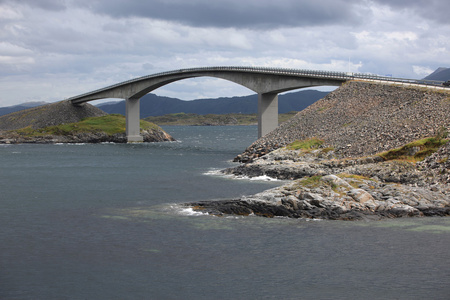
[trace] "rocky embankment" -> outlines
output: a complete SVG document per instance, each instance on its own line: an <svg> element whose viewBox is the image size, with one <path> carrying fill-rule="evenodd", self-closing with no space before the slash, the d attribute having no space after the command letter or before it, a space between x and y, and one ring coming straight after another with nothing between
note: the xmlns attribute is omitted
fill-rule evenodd
<svg viewBox="0 0 450 300"><path fill-rule="evenodd" d="M6 115L0 117L0 144L33 143L98 143L105 142L126 143L127 141L125 133L121 133L110 135L100 131L90 132L74 132L70 134L61 135L51 134L44 134L37 136L28 136L19 133L13 130L21 129L27 127L36 129L70 123L76 123L86 118L93 117L100 117L108 114L96 107L86 103L79 106L75 106L66 101L62 101L55 103L49 104L20 111ZM144 138L144 142L153 142L172 141L175 139L160 128L157 127L141 132Z"/></svg>
<svg viewBox="0 0 450 300"><path fill-rule="evenodd" d="M266 176L290 181L285 185L254 195L232 200L206 201L186 204L196 210L216 215L234 214L241 215L253 214L269 217L281 216L296 218L313 218L350 220L421 216L450 216L450 141L419 163L402 160L387 160L376 154L422 138L450 132L450 93L440 93L424 90L354 82L345 85L300 113L273 132L254 143L239 159L248 162L222 172L229 175L251 177ZM314 137L322 138L325 143L315 150L289 150L281 147L294 141ZM414 146L410 151L417 152L422 150Z"/></svg>
<svg viewBox="0 0 450 300"><path fill-rule="evenodd" d="M450 92L408 87L361 82L354 82L347 83L317 102L305 109L270 133L255 142L242 154L236 157L236 161L246 162L289 144L294 141L314 137L324 140L326 144L334 148L336 155L342 158L347 157L357 157L379 153L405 144L424 137L436 135L440 128L450 128Z"/></svg>

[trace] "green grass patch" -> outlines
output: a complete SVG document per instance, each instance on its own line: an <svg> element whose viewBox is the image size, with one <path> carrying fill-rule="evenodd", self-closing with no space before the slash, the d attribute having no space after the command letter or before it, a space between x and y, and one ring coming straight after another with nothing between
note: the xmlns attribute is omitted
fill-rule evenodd
<svg viewBox="0 0 450 300"><path fill-rule="evenodd" d="M438 150L441 146L445 145L449 141L446 139L435 137L431 137L412 142L405 145L401 147L389 150L378 155L385 160L404 160L414 162L420 161Z"/></svg>
<svg viewBox="0 0 450 300"><path fill-rule="evenodd" d="M298 181L298 184L303 187L311 188L315 188L324 185L324 183L325 182L321 181L322 176L320 175L316 175L314 176L308 177L302 178L302 179Z"/></svg>
<svg viewBox="0 0 450 300"><path fill-rule="evenodd" d="M288 150L307 150L318 149L324 142L323 140L316 138L308 138L310 139L301 140L297 140L290 144L286 146L287 151Z"/></svg>
<svg viewBox="0 0 450 300"><path fill-rule="evenodd" d="M18 133L25 136L59 135L65 136L66 135L70 135L76 133L82 133L103 132L109 135L113 135L119 133L124 133L126 130L126 121L125 116L118 114L111 114L100 117L93 117L84 119L80 122L64 124L37 129L33 129L30 127L23 128L15 131ZM141 130L145 130L160 129L157 125L140 119L140 124Z"/></svg>

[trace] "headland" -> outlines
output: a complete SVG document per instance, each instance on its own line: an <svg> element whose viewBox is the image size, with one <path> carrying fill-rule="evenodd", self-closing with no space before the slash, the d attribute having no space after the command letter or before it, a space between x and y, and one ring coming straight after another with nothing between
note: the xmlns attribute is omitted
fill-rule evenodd
<svg viewBox="0 0 450 300"><path fill-rule="evenodd" d="M268 217L312 218L350 220L421 216L450 216L450 145L449 141L450 123L450 92L435 91L426 89L354 81L346 84L299 113L272 132L253 143L245 152L235 158L242 165L222 171L226 174L250 177L266 176L288 181L285 185L254 195L228 200L195 202L187 204L196 210L216 215L236 214L241 215L253 214Z"/></svg>

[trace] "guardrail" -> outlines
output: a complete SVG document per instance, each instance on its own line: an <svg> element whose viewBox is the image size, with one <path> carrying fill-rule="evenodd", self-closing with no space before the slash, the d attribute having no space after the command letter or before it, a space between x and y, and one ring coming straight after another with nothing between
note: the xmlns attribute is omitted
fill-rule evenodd
<svg viewBox="0 0 450 300"><path fill-rule="evenodd" d="M442 85L443 81L416 80L414 79L397 78L386 76L381 76L373 74L346 72L324 71L317 70L295 69L264 67L221 66L216 67L205 67L181 69L148 75L122 82L73 97L68 98L67 101L75 100L80 98L98 93L124 85L139 81L158 77L176 75L184 73L211 72L219 71L226 72L236 72L264 73L278 75L287 75L303 77L315 78L334 79L346 81L359 79L364 80L384 82L390 82L404 84L424 85L426 86L441 87L445 89L449 88Z"/></svg>

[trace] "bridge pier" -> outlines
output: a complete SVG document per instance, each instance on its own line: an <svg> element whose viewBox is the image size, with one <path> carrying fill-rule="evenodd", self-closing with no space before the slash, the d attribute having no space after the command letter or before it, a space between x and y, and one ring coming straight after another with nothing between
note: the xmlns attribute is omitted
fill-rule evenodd
<svg viewBox="0 0 450 300"><path fill-rule="evenodd" d="M143 142L143 136L140 135L140 99L128 98L130 99L126 99L126 135L128 143L139 142Z"/></svg>
<svg viewBox="0 0 450 300"><path fill-rule="evenodd" d="M259 93L258 96L258 138L260 138L273 130L278 127L278 93Z"/></svg>

